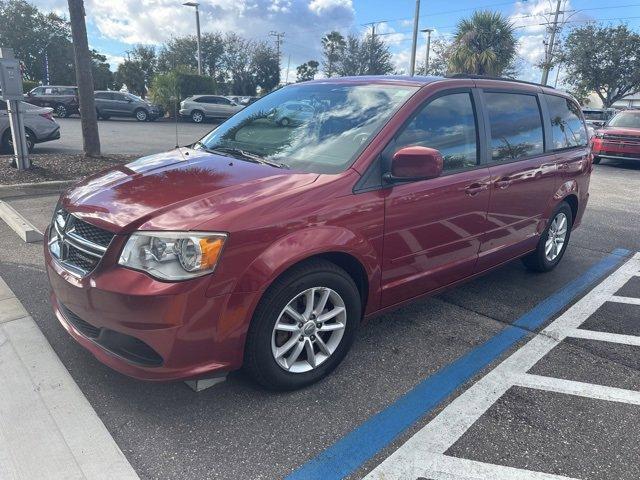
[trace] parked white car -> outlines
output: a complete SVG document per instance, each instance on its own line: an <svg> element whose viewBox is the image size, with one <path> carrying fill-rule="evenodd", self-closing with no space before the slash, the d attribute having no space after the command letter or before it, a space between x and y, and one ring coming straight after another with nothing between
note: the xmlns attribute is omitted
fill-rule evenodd
<svg viewBox="0 0 640 480"><path fill-rule="evenodd" d="M53 109L48 107L40 107L29 104L25 102L20 102L19 105L23 112L23 119L26 132L26 137L29 153L34 150L35 144L55 140L60 138L60 127L52 115ZM7 102L0 100L0 149L4 152L13 152L13 145L7 108Z"/></svg>
<svg viewBox="0 0 640 480"><path fill-rule="evenodd" d="M209 118L226 119L238 112L244 107L225 97L216 95L194 95L183 100L180 105L179 115L183 117L190 117L193 122L198 123L202 123L205 119Z"/></svg>

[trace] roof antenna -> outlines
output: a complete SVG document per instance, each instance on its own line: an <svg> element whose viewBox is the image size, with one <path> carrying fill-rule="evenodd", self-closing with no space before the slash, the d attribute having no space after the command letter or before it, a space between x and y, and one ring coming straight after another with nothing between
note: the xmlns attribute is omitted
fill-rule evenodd
<svg viewBox="0 0 640 480"><path fill-rule="evenodd" d="M178 129L178 114L177 101L177 97L175 94L173 98L174 102L174 107L175 127L175 148L177 149L179 148Z"/></svg>

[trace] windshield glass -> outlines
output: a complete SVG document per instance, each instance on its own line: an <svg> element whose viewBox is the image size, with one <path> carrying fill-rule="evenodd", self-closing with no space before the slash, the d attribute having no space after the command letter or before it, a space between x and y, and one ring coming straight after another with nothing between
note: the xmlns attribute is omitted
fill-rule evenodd
<svg viewBox="0 0 640 480"><path fill-rule="evenodd" d="M389 85L345 85L334 83L314 83L285 87L248 106L214 130L196 144L195 148L219 151L232 156L237 152L244 159L264 160L273 164L315 173L337 173L346 169L369 141L404 102L416 91L418 87Z"/></svg>
<svg viewBox="0 0 640 480"><path fill-rule="evenodd" d="M629 128L640 128L640 111L629 111L620 113L610 120L608 126L614 127Z"/></svg>
<svg viewBox="0 0 640 480"><path fill-rule="evenodd" d="M126 96L130 98L135 101L142 101L144 100L140 97L130 93L126 93Z"/></svg>
<svg viewBox="0 0 640 480"><path fill-rule="evenodd" d="M606 120L606 115L604 111L600 111L596 110L595 111L583 110L583 113L586 120L589 120L602 121Z"/></svg>

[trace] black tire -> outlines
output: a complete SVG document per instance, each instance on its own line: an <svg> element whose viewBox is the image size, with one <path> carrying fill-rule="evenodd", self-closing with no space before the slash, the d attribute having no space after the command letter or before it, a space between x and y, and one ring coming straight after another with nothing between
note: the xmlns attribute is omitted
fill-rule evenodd
<svg viewBox="0 0 640 480"><path fill-rule="evenodd" d="M593 159L593 164L600 164L601 160L601 157L598 156L594 156Z"/></svg>
<svg viewBox="0 0 640 480"><path fill-rule="evenodd" d="M1 143L1 150L9 154L13 154L13 142L10 129L7 129L3 135ZM29 129L25 129L26 140L29 154L33 152L35 148L35 135Z"/></svg>
<svg viewBox="0 0 640 480"><path fill-rule="evenodd" d="M569 242L573 223L573 214L571 208L566 202L562 202L555 210L550 217L548 224L543 233L541 235L536 250L530 254L521 259L527 269L537 272L547 272L553 270L560 262L565 252ZM565 214L567 221L567 230L565 239L561 250L553 260L548 260L545 251L545 247L549 234L549 230L553 221L560 213Z"/></svg>
<svg viewBox="0 0 640 480"><path fill-rule="evenodd" d="M203 112L199 110L195 110L191 112L191 120L195 123L203 123L205 119L205 116Z"/></svg>
<svg viewBox="0 0 640 480"><path fill-rule="evenodd" d="M145 122L149 120L149 115L147 111L143 108L138 108L140 109L135 110L134 115L137 121L141 122Z"/></svg>
<svg viewBox="0 0 640 480"><path fill-rule="evenodd" d="M285 117L281 119L280 118L279 122L278 122L280 126L286 127L290 125L291 123L290 119L286 117Z"/></svg>
<svg viewBox="0 0 640 480"><path fill-rule="evenodd" d="M70 115L69 109L63 104L57 104L54 108L54 112L57 117L60 118L68 118Z"/></svg>
<svg viewBox="0 0 640 480"><path fill-rule="evenodd" d="M315 259L297 265L276 280L264 294L254 314L246 339L244 359L244 368L255 381L267 389L278 390L292 390L301 388L316 382L334 370L345 357L353 342L361 319L362 306L359 291L354 281L344 270L332 263L321 259ZM312 370L302 373L292 373L279 366L272 353L271 340L274 327L280 313L289 302L299 294L310 288L321 286L331 288L340 295L345 305L347 319L343 336L333 353L322 363Z"/></svg>

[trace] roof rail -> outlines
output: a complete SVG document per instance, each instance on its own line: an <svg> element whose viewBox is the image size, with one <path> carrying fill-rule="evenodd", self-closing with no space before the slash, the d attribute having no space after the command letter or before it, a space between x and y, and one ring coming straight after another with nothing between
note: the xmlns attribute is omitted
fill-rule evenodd
<svg viewBox="0 0 640 480"><path fill-rule="evenodd" d="M497 80L506 81L519 83L537 86L549 88L553 89L555 88L548 85L544 85L539 83L509 78L493 76L489 76L473 74L468 74L460 73L458 74L446 75L445 78L459 78L474 79Z"/></svg>

